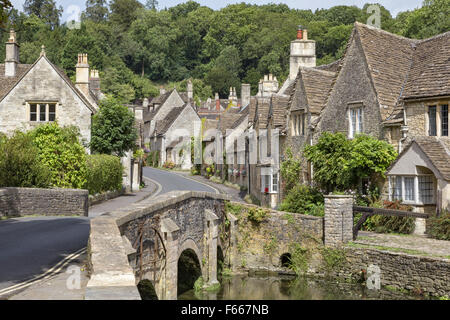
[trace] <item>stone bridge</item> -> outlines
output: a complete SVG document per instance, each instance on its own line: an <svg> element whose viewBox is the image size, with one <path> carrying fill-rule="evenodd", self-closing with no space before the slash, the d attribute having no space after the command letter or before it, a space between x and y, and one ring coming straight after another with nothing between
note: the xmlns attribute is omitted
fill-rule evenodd
<svg viewBox="0 0 450 320"><path fill-rule="evenodd" d="M140 299L136 286L142 280L150 280L159 299L166 300L177 299L178 262L181 256L188 251L195 253L206 286L217 284L217 254L229 257L230 241L229 223L225 215L225 202L228 196L203 192L175 191L156 198L132 205L126 209L114 211L91 220L91 231L88 249L91 278L87 286L86 299Z"/></svg>

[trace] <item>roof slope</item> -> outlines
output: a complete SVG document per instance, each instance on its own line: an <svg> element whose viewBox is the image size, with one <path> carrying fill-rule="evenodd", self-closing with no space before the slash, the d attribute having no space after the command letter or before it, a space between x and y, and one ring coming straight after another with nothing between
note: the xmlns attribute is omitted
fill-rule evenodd
<svg viewBox="0 0 450 320"><path fill-rule="evenodd" d="M16 84L31 67L33 65L29 64L18 64L17 66L16 75L13 77L6 77L5 74L5 64L0 64L0 100L2 100Z"/></svg>
<svg viewBox="0 0 450 320"><path fill-rule="evenodd" d="M273 126L281 129L282 130L285 128L286 124L286 115L289 107L289 103L290 99L289 97L277 95L273 95L270 107L270 116L272 116L273 120Z"/></svg>
<svg viewBox="0 0 450 320"><path fill-rule="evenodd" d="M190 104L186 103L181 107L176 107L174 108L167 114L165 118L161 120L157 120L155 126L155 132L157 135L161 135L167 132L168 130L174 122L186 107L186 106Z"/></svg>
<svg viewBox="0 0 450 320"><path fill-rule="evenodd" d="M411 65L411 61L414 50L413 45L418 41L392 34L382 30L356 22L355 27L358 35L365 55L369 71L371 75L380 105L383 106L380 111L384 121L393 111L396 104L399 99Z"/></svg>
<svg viewBox="0 0 450 320"><path fill-rule="evenodd" d="M332 88L335 79L337 75L335 72L326 71L320 70L313 68L301 68L303 82L307 97L309 110L312 113L320 113L326 103L329 94Z"/></svg>
<svg viewBox="0 0 450 320"><path fill-rule="evenodd" d="M422 150L427 156L436 168L442 175L446 180L450 180L450 141L446 141L433 137L424 136L422 137L416 137L414 140L419 146Z"/></svg>
<svg viewBox="0 0 450 320"><path fill-rule="evenodd" d="M411 70L405 87L404 98L428 97L446 95L450 95L450 31L438 36L418 42L413 58Z"/></svg>

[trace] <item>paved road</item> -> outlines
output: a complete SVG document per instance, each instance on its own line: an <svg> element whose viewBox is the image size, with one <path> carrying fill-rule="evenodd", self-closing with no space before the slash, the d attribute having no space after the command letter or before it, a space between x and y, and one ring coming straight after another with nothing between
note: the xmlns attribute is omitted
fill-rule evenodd
<svg viewBox="0 0 450 320"><path fill-rule="evenodd" d="M23 218L14 218L0 221L0 289L5 288L32 278L41 274L56 264L70 254L82 248L86 247L90 228L89 223L89 219L85 217L25 217Z"/></svg>
<svg viewBox="0 0 450 320"><path fill-rule="evenodd" d="M163 194L168 192L177 190L186 191L203 191L215 193L219 193L216 189L212 187L197 181L193 180L188 177L184 177L180 174L175 173L164 170L157 169L149 167L145 167L143 172L144 176L149 178L156 182L160 185L160 192L157 194Z"/></svg>
<svg viewBox="0 0 450 320"><path fill-rule="evenodd" d="M85 217L26 217L8 219L0 222L0 290L28 280L38 276L54 266L68 255L82 248L86 247L90 229L89 218ZM144 175L157 182L157 193L161 194L176 190L185 190L217 192L214 188L175 173L151 168L144 168ZM104 212L126 206L143 198L149 190L143 192L124 196L90 208L90 218Z"/></svg>

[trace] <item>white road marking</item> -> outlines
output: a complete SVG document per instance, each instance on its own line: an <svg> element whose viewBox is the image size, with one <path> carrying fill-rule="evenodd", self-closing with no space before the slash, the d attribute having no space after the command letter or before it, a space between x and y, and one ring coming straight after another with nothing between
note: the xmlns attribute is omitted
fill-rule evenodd
<svg viewBox="0 0 450 320"><path fill-rule="evenodd" d="M86 252L86 247L85 247L73 253L68 256L51 268L44 273L24 282L5 288L0 291L0 296L25 288L33 284L35 284L47 279L57 274L66 266L72 261L79 257L82 254Z"/></svg>

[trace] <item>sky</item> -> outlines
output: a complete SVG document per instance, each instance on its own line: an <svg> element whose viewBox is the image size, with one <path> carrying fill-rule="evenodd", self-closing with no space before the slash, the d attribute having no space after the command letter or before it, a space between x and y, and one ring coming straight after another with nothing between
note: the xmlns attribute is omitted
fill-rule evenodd
<svg viewBox="0 0 450 320"><path fill-rule="evenodd" d="M199 4L215 9L220 9L230 4L243 2L255 4L280 3L287 4L290 8L303 9L309 9L313 10L324 8L329 8L338 5L355 5L362 8L365 3L379 3L389 10L394 17L401 11L411 10L416 8L421 7L423 0L280 0L208 0L196 0ZM85 4L86 0L56 0L57 5L63 7L64 11L62 17L62 22L66 22L70 16L72 20L80 20L75 17L85 9ZM187 1L188 0L159 0L159 9L168 8ZM14 7L22 11L25 0L11 0ZM145 3L145 0L137 0L143 3Z"/></svg>

